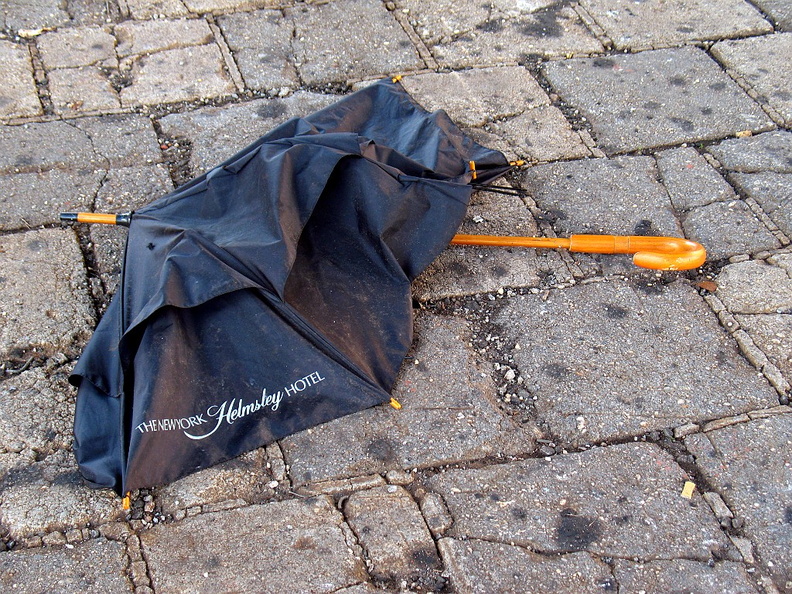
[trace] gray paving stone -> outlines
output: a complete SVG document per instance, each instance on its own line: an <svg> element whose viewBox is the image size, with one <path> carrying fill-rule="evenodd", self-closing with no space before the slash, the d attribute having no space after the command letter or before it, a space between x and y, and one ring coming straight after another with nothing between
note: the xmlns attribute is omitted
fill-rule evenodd
<svg viewBox="0 0 792 594"><path fill-rule="evenodd" d="M445 537L439 541L438 545L455 591L464 594L500 592L573 592L581 594L593 594L615 589L610 569L606 564L583 552L579 552L562 555L541 555L521 547L473 539L463 541Z"/></svg>
<svg viewBox="0 0 792 594"><path fill-rule="evenodd" d="M93 310L87 291L83 259L76 237L71 230L47 229L10 235L0 236L0 248L4 261L0 293L2 308L0 312L0 357L19 356L20 350L35 348L40 355L47 356L54 352L73 353L73 349L82 347L93 326Z"/></svg>
<svg viewBox="0 0 792 594"><path fill-rule="evenodd" d="M106 169L112 167L134 166L160 161L161 157L156 134L149 119L136 115L114 115L108 116L79 118L71 120L0 127L0 173L15 173L38 172L54 169Z"/></svg>
<svg viewBox="0 0 792 594"><path fill-rule="evenodd" d="M294 24L292 19L284 18L281 10L266 10L250 13L240 13L219 17L218 23L238 65L246 86L252 89L269 91L272 96L284 87L294 88L299 85L296 68L293 63L292 40L294 32Z"/></svg>
<svg viewBox="0 0 792 594"><path fill-rule="evenodd" d="M683 217L682 226L686 237L706 247L709 261L727 258L739 254L753 254L782 247L780 242L754 214L745 202L737 198L728 202L718 202L696 208Z"/></svg>
<svg viewBox="0 0 792 594"><path fill-rule="evenodd" d="M728 176L742 192L755 200L770 217L787 236L792 236L792 173L760 172L758 173L733 173Z"/></svg>
<svg viewBox="0 0 792 594"><path fill-rule="evenodd" d="M122 68L130 72L131 84L121 90L120 94L123 106L144 105L153 105L219 97L232 94L236 89L226 70L219 48L215 45L202 45L163 51L145 56L128 58L121 63Z"/></svg>
<svg viewBox="0 0 792 594"><path fill-rule="evenodd" d="M509 301L494 319L508 341L531 346L513 352L517 371L524 379L523 387L535 397L537 421L557 440L575 445L629 437L702 419L716 418L777 404L776 392L746 362L693 288L680 281L665 286L605 281L552 291L545 301L540 294Z"/></svg>
<svg viewBox="0 0 792 594"><path fill-rule="evenodd" d="M309 86L317 86L380 75L386 76L400 71L423 68L424 64L406 33L399 24L381 3L364 0L338 0L326 4L295 7L286 11L287 16L293 18L295 29L293 48L297 68L303 83Z"/></svg>
<svg viewBox="0 0 792 594"><path fill-rule="evenodd" d="M110 68L116 68L118 64L115 48L116 40L104 27L77 27L66 28L39 36L36 40L44 67L48 70L63 68L71 68L94 65Z"/></svg>
<svg viewBox="0 0 792 594"><path fill-rule="evenodd" d="M677 559L666 561L654 561L647 563L637 563L627 560L615 559L613 573L621 591L656 593L676 591L697 592L729 592L735 594L756 594L760 591L753 584L742 564L729 561L720 561L711 566L705 563L684 559Z"/></svg>
<svg viewBox="0 0 792 594"><path fill-rule="evenodd" d="M432 50L433 55L442 66L455 68L521 61L531 56L558 56L602 51L602 45L586 28L573 8L562 3L542 1L536 2L499 2L483 3L472 0L453 1L447 0L429 3L418 0L400 0L397 4L403 10L409 11L409 16L418 33Z"/></svg>
<svg viewBox="0 0 792 594"><path fill-rule="evenodd" d="M52 71L48 76L50 96L56 113L68 115L83 111L91 111L95 112L118 109L121 105L119 97L106 73L102 69L94 67L83 67L79 68L65 68Z"/></svg>
<svg viewBox="0 0 792 594"><path fill-rule="evenodd" d="M106 173L101 170L68 172L57 170L51 170L41 173L26 173L11 175L0 175L0 230L24 230L47 224L56 224L59 220L59 212L89 210Z"/></svg>
<svg viewBox="0 0 792 594"><path fill-rule="evenodd" d="M265 99L224 107L208 107L189 112L169 115L159 120L162 132L171 137L187 139L191 145L190 166L193 176L202 173L217 165L278 125L293 117L304 116L337 101L337 97L300 91L284 99Z"/></svg>
<svg viewBox="0 0 792 594"><path fill-rule="evenodd" d="M789 57L792 53L792 33L780 33L774 35L731 41L719 42L712 47L712 54L728 68L735 71L747 81L760 95L760 100L767 103L782 115L787 125L792 124L792 75L789 68Z"/></svg>
<svg viewBox="0 0 792 594"><path fill-rule="evenodd" d="M292 591L328 593L365 581L367 577L363 561L348 539L343 519L329 498L319 497L311 499L287 501L195 516L170 525L160 525L140 535L155 591L190 591L198 587L200 591L250 591L269 593Z"/></svg>
<svg viewBox="0 0 792 594"><path fill-rule="evenodd" d="M720 494L737 518L745 520L743 530L752 540L759 554L762 564L766 566L781 590L786 592L792 579L792 567L789 563L789 551L792 546L792 508L789 497L789 486L792 482L792 416L787 414L735 425L707 433L688 436L685 443L706 478Z"/></svg>
<svg viewBox="0 0 792 594"><path fill-rule="evenodd" d="M111 169L106 175L93 203L93 211L120 213L133 211L170 192L173 188L173 184L165 167L161 165ZM115 226L99 225L92 225L87 229L91 240L97 270L107 296L115 293L120 275L127 234L127 230Z"/></svg>
<svg viewBox="0 0 792 594"><path fill-rule="evenodd" d="M264 448L259 448L234 459L201 471L167 485L158 490L157 500L165 514L172 514L180 510L222 502L228 500L242 500L248 503L258 503L275 495L274 488L267 486L274 479L267 466L268 459Z"/></svg>
<svg viewBox="0 0 792 594"><path fill-rule="evenodd" d="M412 365L408 359L392 393L404 408L397 411L386 404L357 413L291 436L279 442L296 485L327 479L383 472L388 469L426 467L481 458L490 455L532 451L532 433L518 427L497 409L495 387L486 371L480 368L467 347L469 329L462 320L422 314L416 321L417 342Z"/></svg>
<svg viewBox="0 0 792 594"><path fill-rule="evenodd" d="M571 276L557 253L552 251L515 248L461 246L449 246L413 284L413 293L417 299L424 300L497 291L505 287L536 287L548 282L568 282ZM528 209L519 198L481 192L473 196L460 232L470 234L536 236L540 234L537 226Z"/></svg>
<svg viewBox="0 0 792 594"><path fill-rule="evenodd" d="M444 496L455 522L447 536L518 545L547 554L587 551L596 555L636 558L643 560L685 558L706 561L713 555L733 557L736 553L707 506L696 493L691 501L681 497L680 492L687 477L668 454L650 443L631 443L593 449L579 453L553 456L549 459L532 459L478 469L454 470L434 475L428 482L428 487Z"/></svg>
<svg viewBox="0 0 792 594"><path fill-rule="evenodd" d="M221 13L231 11L241 11L275 7L290 3L290 0L186 0L182 0L185 6L193 13L208 13L206 12Z"/></svg>
<svg viewBox="0 0 792 594"><path fill-rule="evenodd" d="M772 27L755 8L742 0L701 0L655 3L636 3L631 0L583 0L581 3L614 43L616 49L647 49L703 40L718 40L772 32ZM716 12L720 18L711 18Z"/></svg>
<svg viewBox="0 0 792 594"><path fill-rule="evenodd" d="M188 16L189 10L181 0L124 0L133 19L144 20L155 18L174 17Z"/></svg>
<svg viewBox="0 0 792 594"><path fill-rule="evenodd" d="M414 500L403 487L387 486L365 491L354 492L347 500L344 509L345 516L364 551L370 567L373 579L407 581L438 579L440 572L440 560L432 537Z"/></svg>
<svg viewBox="0 0 792 594"><path fill-rule="evenodd" d="M770 361L781 370L788 380L792 383L792 314L766 314L764 315L737 315L736 319L757 345L767 356Z"/></svg>
<svg viewBox="0 0 792 594"><path fill-rule="evenodd" d="M78 473L73 454L69 451L58 450L41 461L31 465L12 469L0 482L0 527L15 539L39 535L57 530L61 531L98 525L124 517L125 513L116 494L108 490L93 490L88 488Z"/></svg>
<svg viewBox="0 0 792 594"><path fill-rule="evenodd" d="M429 73L404 77L401 82L410 95L428 111L443 110L460 126L482 126L489 122L519 115L536 107L550 105L550 100L537 82L524 67L495 67L445 73Z"/></svg>
<svg viewBox="0 0 792 594"><path fill-rule="evenodd" d="M70 548L65 547L56 549L40 548L0 554L0 586L4 591L17 593L65 592L85 594L100 592L116 592L131 591L132 586L126 574L125 548L123 544L99 538L75 545Z"/></svg>
<svg viewBox="0 0 792 594"><path fill-rule="evenodd" d="M737 196L731 186L718 173L695 149L687 147L663 151L656 154L657 164L662 181L668 192L674 207L677 211L686 211L696 207L705 206L715 202L736 200Z"/></svg>
<svg viewBox="0 0 792 594"><path fill-rule="evenodd" d="M207 44L213 41L212 31L205 20L199 19L181 19L177 20L157 20L140 22L128 21L116 25L114 32L118 41L116 52L122 58L132 55L152 54L159 51L176 49Z"/></svg>
<svg viewBox="0 0 792 594"><path fill-rule="evenodd" d="M578 108L591 124L599 147L608 154L665 146L672 144L722 138L743 130L762 131L772 128L773 124L760 108L700 49L693 46L629 54L548 62L543 67L545 75L564 100Z"/></svg>
<svg viewBox="0 0 792 594"><path fill-rule="evenodd" d="M15 44L4 40L0 40L0 77L3 81L3 90L0 96L0 118L28 116L34 116L43 113L34 81L31 60L29 52L25 46Z"/></svg>
<svg viewBox="0 0 792 594"><path fill-rule="evenodd" d="M2 28L17 31L35 30L43 28L56 27L68 23L70 19L63 0L26 0L17 2L4 2L3 9L0 13L0 21Z"/></svg>
<svg viewBox="0 0 792 594"><path fill-rule="evenodd" d="M0 384L0 452L10 455L5 458L7 465L5 469L0 469L0 477L12 467L27 466L35 462L37 456L44 457L60 449L70 448L72 441L72 433L74 393L68 384L64 372L51 377L40 367L7 379Z"/></svg>
<svg viewBox="0 0 792 594"><path fill-rule="evenodd" d="M761 314L792 313L792 274L781 266L758 260L751 260L728 265L723 269L717 278L718 289L717 294L732 314ZM787 255L782 261L789 261L791 256Z"/></svg>
<svg viewBox="0 0 792 594"><path fill-rule="evenodd" d="M792 31L792 7L787 0L756 0L755 5L768 15L775 24L778 30L785 31Z"/></svg>
<svg viewBox="0 0 792 594"><path fill-rule="evenodd" d="M491 130L508 141L519 158L523 160L544 162L565 159L578 159L592 156L591 152L582 141L580 135L574 131L559 109L553 106L541 106L527 111L513 118L495 123L491 126Z"/></svg>
<svg viewBox="0 0 792 594"><path fill-rule="evenodd" d="M781 129L746 138L739 138L727 139L719 144L707 147L707 151L713 155L725 169L736 172L747 173L767 172L786 173L792 173L792 133Z"/></svg>

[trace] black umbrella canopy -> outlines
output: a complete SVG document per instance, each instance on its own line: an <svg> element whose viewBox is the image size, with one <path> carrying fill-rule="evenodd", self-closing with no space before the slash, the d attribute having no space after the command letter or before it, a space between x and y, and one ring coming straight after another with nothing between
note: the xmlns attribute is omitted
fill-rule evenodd
<svg viewBox="0 0 792 594"><path fill-rule="evenodd" d="M165 483L306 428L386 401L412 337L411 281L444 249L461 223L472 189L473 167L479 184L490 181L510 169L504 155L474 143L442 112L428 113L415 103L399 84L387 79L367 87L314 114L284 123L221 165L132 215L120 287L74 371L72 382L79 386L75 423L75 451L82 474L92 484L123 492Z"/></svg>

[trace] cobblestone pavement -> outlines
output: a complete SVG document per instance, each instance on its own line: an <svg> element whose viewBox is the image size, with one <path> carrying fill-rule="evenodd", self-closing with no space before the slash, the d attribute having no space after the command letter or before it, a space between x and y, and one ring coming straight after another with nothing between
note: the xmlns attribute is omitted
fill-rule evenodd
<svg viewBox="0 0 792 594"><path fill-rule="evenodd" d="M792 4L787 0L486 0L284 0L0 0L0 588L7 592L376 592L792 592L792 145ZM136 493L129 513L113 493L88 489L80 480L71 451L75 392L65 380L117 286L124 232L117 228L60 227L59 210L125 211L147 202L220 162L286 118L312 112L366 81L401 73L405 88L428 109L445 109L473 138L529 163L508 181L528 190L527 198L476 194L463 227L466 232L559 236L577 232L682 235L705 244L711 256L703 268L683 274L636 270L625 257L451 246L415 284L417 339L394 391L404 408L377 407L306 431L166 486Z"/></svg>

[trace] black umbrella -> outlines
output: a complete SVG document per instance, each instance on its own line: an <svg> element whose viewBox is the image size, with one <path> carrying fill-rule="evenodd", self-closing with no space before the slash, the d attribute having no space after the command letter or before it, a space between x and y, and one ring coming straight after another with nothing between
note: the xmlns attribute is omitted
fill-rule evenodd
<svg viewBox="0 0 792 594"><path fill-rule="evenodd" d="M81 472L89 482L121 493L170 481L317 424L385 402L412 339L411 281L448 245L463 218L474 185L488 183L511 168L501 153L482 147L463 134L443 112L429 113L416 104L397 82L386 80L369 86L308 117L288 121L210 172L118 222L130 225L120 286L70 379L79 387L75 421L75 451Z"/></svg>

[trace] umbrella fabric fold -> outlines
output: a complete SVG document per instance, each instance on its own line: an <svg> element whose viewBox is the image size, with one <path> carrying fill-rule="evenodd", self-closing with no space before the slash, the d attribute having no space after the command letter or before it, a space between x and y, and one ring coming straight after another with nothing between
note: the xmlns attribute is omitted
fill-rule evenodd
<svg viewBox="0 0 792 594"><path fill-rule="evenodd" d="M445 248L460 225L472 190L469 161L476 161L477 183L487 183L510 169L502 153L482 147L463 134L443 112L427 113L395 82L381 81L350 95L322 111L284 123L224 163L132 215L120 287L73 373L72 382L79 387L75 420L75 451L81 472L90 483L122 492L163 484L317 424L385 402L412 339L411 281Z"/></svg>

